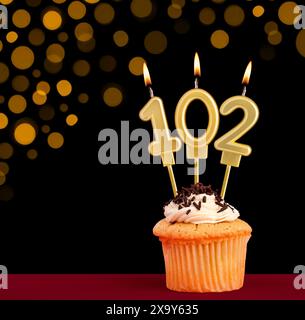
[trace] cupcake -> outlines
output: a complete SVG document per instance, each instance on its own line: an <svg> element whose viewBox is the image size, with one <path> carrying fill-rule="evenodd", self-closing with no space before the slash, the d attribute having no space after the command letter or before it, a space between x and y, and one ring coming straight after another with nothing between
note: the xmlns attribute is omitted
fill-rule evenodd
<svg viewBox="0 0 305 320"><path fill-rule="evenodd" d="M252 229L247 223L240 219L238 210L224 201L211 187L199 183L187 188L183 188L174 199L164 206L164 218L155 225L153 232L161 241L165 263L166 275L166 285L170 290L185 292L219 292L235 290L241 288L244 280L247 243L251 235Z"/></svg>

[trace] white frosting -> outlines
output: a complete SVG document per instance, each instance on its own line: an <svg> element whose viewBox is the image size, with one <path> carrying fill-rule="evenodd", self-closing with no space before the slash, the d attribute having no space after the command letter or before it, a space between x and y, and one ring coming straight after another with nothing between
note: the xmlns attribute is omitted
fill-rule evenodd
<svg viewBox="0 0 305 320"><path fill-rule="evenodd" d="M190 199L195 198L192 203L189 207L185 207L178 209L179 205L171 201L168 205L164 207L164 213L167 222L172 223L177 222L192 223L196 224L209 223L218 223L226 221L232 221L236 220L239 216L239 211L232 207L233 206L228 206L224 211L218 212L223 208L214 202L216 201L214 194L210 195L206 194L192 194L187 198ZM194 201L197 205L201 201L201 207L199 211L193 204ZM204 195L206 198L206 202L202 202ZM188 214L185 213L191 210Z"/></svg>

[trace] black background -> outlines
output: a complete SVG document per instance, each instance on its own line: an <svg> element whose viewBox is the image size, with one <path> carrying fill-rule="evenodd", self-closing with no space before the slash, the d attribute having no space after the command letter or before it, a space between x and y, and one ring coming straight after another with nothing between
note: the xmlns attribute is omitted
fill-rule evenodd
<svg viewBox="0 0 305 320"><path fill-rule="evenodd" d="M72 79L73 91L77 92L85 88L91 98L87 106L77 107L80 120L78 126L65 132L65 146L61 150L53 151L44 147L36 161L26 160L22 149L16 153L11 163L10 184L15 188L14 200L0 203L1 219L1 247L0 264L6 265L11 273L155 273L164 272L163 260L160 243L152 234L153 225L162 217L162 204L171 197L171 189L167 172L161 165L100 165L97 156L101 144L97 139L99 131L105 128L120 128L120 121L129 120L131 129L143 127L151 131L151 125L140 121L137 114L149 98L141 77L132 76L126 67L132 55L140 55L147 59L153 80L155 93L163 98L170 128L174 129L174 109L181 95L193 86L193 58L195 50L200 53L202 72L200 86L212 94L219 105L227 98L241 92L240 81L249 59L254 63L248 94L260 108L260 122L241 140L254 148L251 156L242 158L240 168L232 170L226 200L239 209L242 218L253 227L253 235L248 246L247 273L291 273L295 265L304 263L303 236L304 231L303 188L303 126L305 60L297 52L295 46L296 29L282 25L283 41L276 49L276 57L271 61L264 61L259 56L259 49L268 42L262 26L270 19L277 19L278 0L264 4L266 11L263 20L253 18L251 14L252 2L242 5L246 12L246 20L242 26L236 29L226 26L221 18L224 7L209 2L219 16L217 27L229 30L230 44L225 50L211 48L209 37L216 26L204 27L196 18L203 3L188 3L183 15L190 21L191 29L186 35L177 35L173 29L173 23L166 15L167 1L157 1L158 10L153 20L139 22L129 12L129 2L114 2L116 17L112 26L103 27L96 25L95 34L97 41L96 49L89 55L93 70L85 80ZM112 34L115 29L126 29L131 37L127 50L110 47L119 62L116 72L104 75L96 66L101 55L109 53ZM210 145L206 174L200 180L220 189L225 167L219 164L221 154ZM156 29L166 32L169 46L163 54L154 56L148 54L143 47L143 39L146 33ZM125 100L121 106L112 109L103 104L100 92L102 85L110 81L119 82L124 89ZM195 105L188 115L188 127L204 127L208 121L202 105ZM221 117L219 137L241 120L242 112L235 112L232 116ZM174 166L178 186L192 184L192 177L186 175L186 166ZM71 43L66 45L67 61L78 58L78 54ZM71 69L67 63L60 75L71 78ZM66 20L65 28L72 36L73 26ZM40 7L31 9L33 16L40 17ZM9 56L4 52L0 59L9 62ZM54 105L61 103L56 97L51 96ZM86 20L93 20L89 13ZM3 85L1 90L10 90ZM71 96L71 104L76 103Z"/></svg>

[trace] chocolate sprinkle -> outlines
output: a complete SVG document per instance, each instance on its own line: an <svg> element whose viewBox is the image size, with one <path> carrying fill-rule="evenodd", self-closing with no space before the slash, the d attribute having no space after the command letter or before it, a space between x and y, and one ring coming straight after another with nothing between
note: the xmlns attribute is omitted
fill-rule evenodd
<svg viewBox="0 0 305 320"><path fill-rule="evenodd" d="M206 196L203 196L202 201L204 203L206 203L206 198L207 200Z"/></svg>
<svg viewBox="0 0 305 320"><path fill-rule="evenodd" d="M198 204L195 202L193 202L194 207L198 210L200 210L201 206L201 202L199 200Z"/></svg>
<svg viewBox="0 0 305 320"><path fill-rule="evenodd" d="M191 209L187 210L185 214L188 215L191 211Z"/></svg>

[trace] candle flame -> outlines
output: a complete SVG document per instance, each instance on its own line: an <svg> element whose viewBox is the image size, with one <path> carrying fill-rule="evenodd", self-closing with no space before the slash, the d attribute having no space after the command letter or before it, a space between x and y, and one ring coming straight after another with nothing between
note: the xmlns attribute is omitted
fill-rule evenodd
<svg viewBox="0 0 305 320"><path fill-rule="evenodd" d="M247 66L242 80L242 84L245 86L247 86L249 83L252 67L252 61L250 61Z"/></svg>
<svg viewBox="0 0 305 320"><path fill-rule="evenodd" d="M144 61L143 66L143 70L144 80L145 86L151 86L152 83L151 80L150 74L146 63Z"/></svg>
<svg viewBox="0 0 305 320"><path fill-rule="evenodd" d="M197 77L201 76L201 73L200 62L198 53L196 51L194 59L194 73L195 77Z"/></svg>

